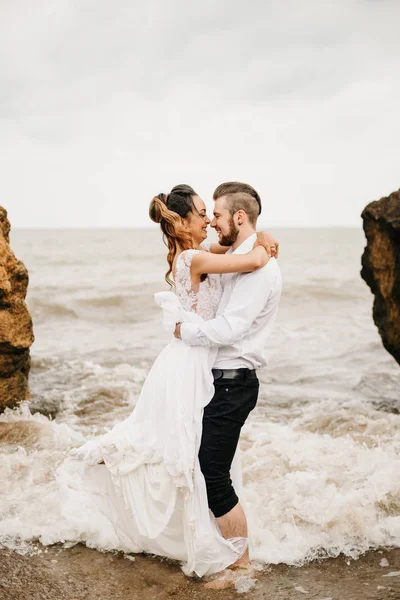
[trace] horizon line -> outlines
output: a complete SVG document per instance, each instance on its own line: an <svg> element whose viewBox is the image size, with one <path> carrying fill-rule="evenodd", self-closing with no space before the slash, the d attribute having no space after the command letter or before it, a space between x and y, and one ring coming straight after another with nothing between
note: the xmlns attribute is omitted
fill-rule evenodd
<svg viewBox="0 0 400 600"><path fill-rule="evenodd" d="M14 226L11 227L11 232L17 230L21 231L23 230L27 231L32 230L85 230L90 231L103 230L139 230L156 231L159 229L155 226L117 226L119 225L113 226ZM330 225L286 225L272 224L270 225L262 224L256 229L263 228L296 229L362 229L362 222L361 227L358 225L328 224Z"/></svg>

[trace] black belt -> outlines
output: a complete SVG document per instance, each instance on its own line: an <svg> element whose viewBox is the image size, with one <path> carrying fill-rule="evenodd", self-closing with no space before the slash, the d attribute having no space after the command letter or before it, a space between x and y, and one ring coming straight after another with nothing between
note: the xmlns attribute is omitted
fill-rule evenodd
<svg viewBox="0 0 400 600"><path fill-rule="evenodd" d="M224 379L239 379L243 380L250 379L257 379L256 370L252 369L245 368L231 369L221 369L214 368L212 371L215 380Z"/></svg>

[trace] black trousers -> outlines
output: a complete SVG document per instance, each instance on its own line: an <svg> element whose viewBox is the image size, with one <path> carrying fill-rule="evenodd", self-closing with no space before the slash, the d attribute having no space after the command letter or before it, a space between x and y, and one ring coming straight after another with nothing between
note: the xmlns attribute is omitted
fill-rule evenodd
<svg viewBox="0 0 400 600"><path fill-rule="evenodd" d="M203 419L203 428L201 444L199 454L200 467L205 478L209 507L216 518L228 513L237 504L239 500L232 485L230 470L239 439L241 429L250 413L256 405L258 396L259 386L258 379L253 372L253 378L233 379L218 379L214 380L215 393L210 403L205 407Z"/></svg>

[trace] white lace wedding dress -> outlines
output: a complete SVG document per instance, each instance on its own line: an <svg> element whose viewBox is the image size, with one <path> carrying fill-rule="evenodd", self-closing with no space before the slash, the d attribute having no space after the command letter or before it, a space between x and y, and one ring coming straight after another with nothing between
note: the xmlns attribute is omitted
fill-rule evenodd
<svg viewBox="0 0 400 600"><path fill-rule="evenodd" d="M198 453L201 439L203 409L211 400L214 390L211 370L216 356L216 348L190 347L173 337L171 342L163 349L150 370L132 414L106 434L88 442L76 450L59 468L56 475L60 484L83 495L82 506L86 505L85 498L92 500L112 524L119 541L119 547L127 552L144 552L180 560L185 574L209 575L222 570L237 560L247 548L247 538L224 539L208 506L205 482L199 466ZM177 321L193 321L214 318L221 295L221 284L219 275L210 275L196 287L191 284L190 271L192 257L198 250L184 251L176 260L175 292L162 292L154 295L163 312L163 325L172 332ZM231 476L236 490L241 488L240 462L237 455L232 466Z"/></svg>

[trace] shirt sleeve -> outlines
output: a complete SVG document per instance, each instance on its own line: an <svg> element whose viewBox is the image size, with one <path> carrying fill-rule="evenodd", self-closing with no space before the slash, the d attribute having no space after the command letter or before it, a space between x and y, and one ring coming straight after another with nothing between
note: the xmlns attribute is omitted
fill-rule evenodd
<svg viewBox="0 0 400 600"><path fill-rule="evenodd" d="M232 291L230 299L222 314L211 320L205 321L201 324L185 322L181 324L181 338L188 345L199 345L212 347L227 346L231 345L245 336L251 326L265 306L269 297L275 286L275 276L269 273L267 278L260 270L239 277Z"/></svg>

